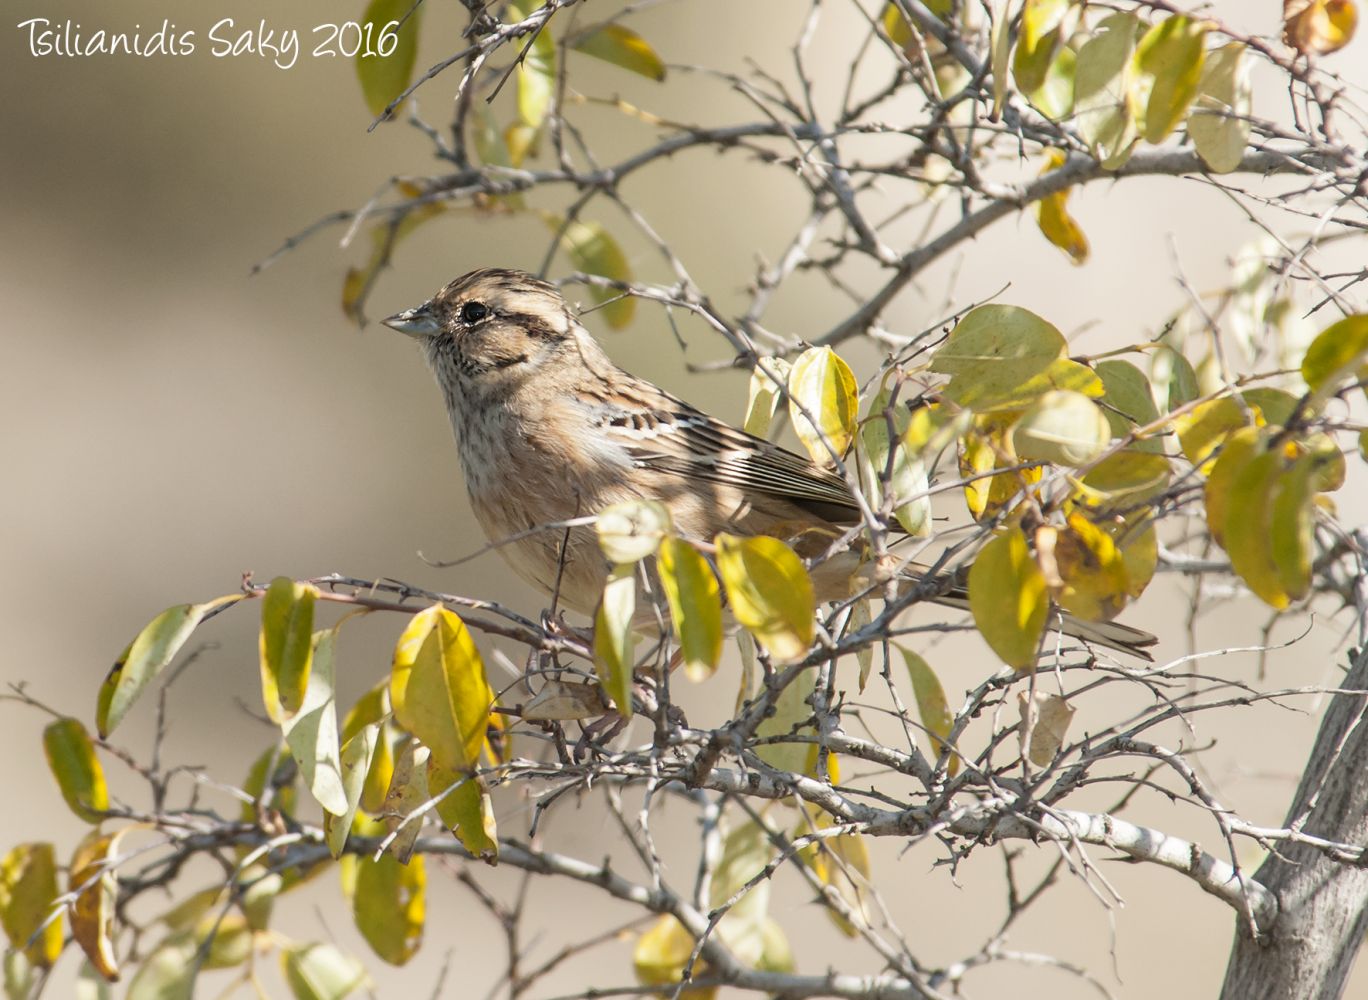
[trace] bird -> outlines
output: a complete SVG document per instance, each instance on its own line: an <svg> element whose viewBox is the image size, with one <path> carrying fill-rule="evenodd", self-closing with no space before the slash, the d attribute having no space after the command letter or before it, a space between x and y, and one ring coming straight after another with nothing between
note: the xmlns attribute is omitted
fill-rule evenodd
<svg viewBox="0 0 1368 1000"><path fill-rule="evenodd" d="M667 507L676 533L695 542L711 542L718 533L780 536L811 561L860 520L860 508L845 478L803 456L730 425L614 364L555 286L519 269L488 267L471 271L447 284L429 300L384 319L384 324L419 341L440 390L452 425L472 509L485 534L520 578L574 611L593 616L610 567L599 546L591 516L613 504L649 498ZM1056 618L1064 634L1147 659L1156 636L1119 623L1083 621L1061 611ZM847 599L854 565L847 556L811 566L814 591L823 602ZM933 601L966 608L967 594L960 582L949 578ZM639 607L644 629L655 619L652 607Z"/></svg>

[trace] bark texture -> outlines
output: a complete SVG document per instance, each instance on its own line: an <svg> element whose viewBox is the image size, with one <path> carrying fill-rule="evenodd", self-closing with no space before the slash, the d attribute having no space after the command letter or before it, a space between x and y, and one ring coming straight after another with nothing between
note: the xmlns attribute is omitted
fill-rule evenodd
<svg viewBox="0 0 1368 1000"><path fill-rule="evenodd" d="M1276 998L1330 1000L1341 995L1368 923L1368 867L1333 859L1312 845L1291 842L1272 854L1253 877L1276 896L1280 911L1270 931L1256 938L1247 920L1240 918L1221 996L1225 1000L1272 1000ZM1368 668L1368 650L1356 650L1341 688L1356 692L1336 695L1323 720L1286 823L1308 835L1345 844L1368 845Z"/></svg>

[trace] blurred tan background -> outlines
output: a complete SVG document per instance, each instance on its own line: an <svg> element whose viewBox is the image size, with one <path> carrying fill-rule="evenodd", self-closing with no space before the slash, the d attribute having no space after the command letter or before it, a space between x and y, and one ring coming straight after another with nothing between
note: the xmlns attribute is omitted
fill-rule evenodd
<svg viewBox="0 0 1368 1000"><path fill-rule="evenodd" d="M358 333L338 308L342 274L366 249L338 250L341 229L329 229L254 278L248 269L321 214L362 204L387 176L431 170L428 140L401 123L372 132L349 61L302 57L290 71L255 56L212 58L203 35L219 18L303 29L360 14L361 4L251 0L185 3L10 0L0 48L0 292L3 363L0 367L0 547L6 571L0 581L0 681L25 681L35 698L91 722L98 681L128 638L162 607L234 591L242 574L387 576L505 601L532 615L541 604L490 555L451 571L432 570L415 553L450 559L478 548L443 411L414 347L376 325ZM1084 351L1142 338L1183 302L1173 254L1198 289L1226 283L1229 254L1256 234L1229 203L1195 182L1157 180L1089 188L1073 205L1093 245L1093 261L1077 269L1041 238L1030 215L1003 222L902 296L886 322L908 333L939 317L947 297L958 305L993 293L1047 315ZM1119 996L1209 997L1219 985L1233 923L1229 910L1169 872L1111 864L1104 868L1127 905L1107 911L1079 884L1067 881L1007 942L1012 950L1048 952L1089 968ZM702 154L683 155L635 178L626 190L720 303L738 306L756 254L779 255L803 193L737 155ZM302 939L332 936L367 959L382 998L431 994L447 953L452 962L442 997L481 997L498 976L501 937L454 883L434 868L426 950L405 970L385 968L356 938L332 879L281 902L279 925ZM243 608L202 631L215 644L173 691L168 757L237 781L271 735L234 703L258 704L254 608ZM1001 864L986 850L949 877L931 846L903 853L880 844L875 871L921 959L939 965L972 950L1003 916ZM1186 743L1221 742L1203 761L1220 795L1258 821L1279 822L1314 729L1317 704L1300 713L1266 707L1204 724ZM647 8L633 24L672 61L744 71L747 57L784 74L805 4L715 2ZM407 241L371 301L374 316L416 303L449 278L482 263L537 267L549 241L541 222L451 214ZM83 832L47 779L39 744L44 715L0 703L0 766L7 810L2 843L55 838L64 854ZM171 19L201 42L189 58L32 58L20 22L32 16L121 30ZM739 419L745 395L740 374L691 376L661 314L643 305L631 330L604 338L616 360L727 417ZM589 94L620 95L668 118L748 121L755 114L715 83L681 72L661 86L581 58L574 83ZM878 971L870 955L832 944L828 926L792 880L779 889L803 971ZM1092 997L1093 988L1057 971L1005 964L968 981L980 996ZM383 673L398 622L369 620L341 648L342 701L347 703ZM1272 664L1277 685L1327 682L1343 622L1329 622ZM597 860L615 830L593 797L552 817L548 833L566 850ZM547 885L533 894L539 924L612 922L626 915L570 885ZM777 300L766 324L802 335L819 334L840 309L812 282ZM631 982L626 941L571 964L546 994ZM970 638L928 652L953 700L993 667L985 648ZM849 5L828 4L814 53L835 80L861 22ZM650 131L598 109L575 112L608 157L649 140ZM1201 641L1254 641L1264 612L1240 601L1202 621ZM458 5L428 4L420 68L458 46ZM1215 829L1189 811L1149 806L1133 816L1214 845ZM721 718L734 698L734 677L684 693L694 721ZM1179 603L1152 593L1126 619L1171 634ZM620 217L598 215L622 235L640 275L660 279L660 264ZM122 726L117 742L145 756L153 723L150 698ZM1279 3L1225 4L1248 31L1275 32ZM443 76L420 91L423 116L441 128L455 80ZM1368 46L1362 38L1331 62L1365 82ZM690 362L719 356L722 346L685 323ZM133 799L143 790L112 762L114 788ZM500 823L523 828L527 812L508 800ZM1255 660L1230 659L1218 667L1250 680ZM1261 109L1273 114L1280 98L1262 78ZM693 833L679 809L656 821ZM515 873L497 872L491 885L511 887ZM512 86L495 107L507 121Z"/></svg>

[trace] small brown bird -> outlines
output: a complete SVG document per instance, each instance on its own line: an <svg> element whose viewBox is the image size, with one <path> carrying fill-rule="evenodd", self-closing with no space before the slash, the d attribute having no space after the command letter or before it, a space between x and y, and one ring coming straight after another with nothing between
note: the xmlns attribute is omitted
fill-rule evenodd
<svg viewBox="0 0 1368 1000"><path fill-rule="evenodd" d="M669 508L676 531L688 538L709 542L720 532L834 538L860 519L859 508L844 479L801 456L728 425L613 364L553 286L520 270L485 268L455 279L424 304L385 319L385 325L419 339L443 394L454 431L474 512L491 542L520 536L498 548L513 570L544 593L558 592L565 606L592 616L609 568L592 526L536 532L537 527L584 517L622 500L653 499ZM1083 622L1063 613L1060 624L1065 634L1144 657L1155 636L1120 624ZM841 600L849 594L851 561L833 560L812 570L818 600ZM955 589L937 600L964 607L965 592Z"/></svg>

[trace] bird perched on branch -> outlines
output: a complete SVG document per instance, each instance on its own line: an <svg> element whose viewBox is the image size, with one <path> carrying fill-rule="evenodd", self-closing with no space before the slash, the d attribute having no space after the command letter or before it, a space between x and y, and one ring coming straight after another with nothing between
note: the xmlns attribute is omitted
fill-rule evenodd
<svg viewBox="0 0 1368 1000"><path fill-rule="evenodd" d="M586 517L614 503L650 498L668 507L676 532L695 541L710 541L720 532L824 540L813 556L860 520L860 509L845 479L799 455L726 424L613 364L554 286L516 269L484 268L455 279L425 303L385 319L385 324L419 340L442 392L454 431L474 513L491 541L515 571L546 594L556 593L570 609L593 615L609 568L591 524L541 532L534 529ZM1149 659L1144 649L1156 641L1151 634L1116 623L1080 621L1063 612L1059 621L1065 634ZM841 600L849 596L853 561L834 559L811 567L818 600ZM965 607L964 590L949 585L935 601Z"/></svg>

